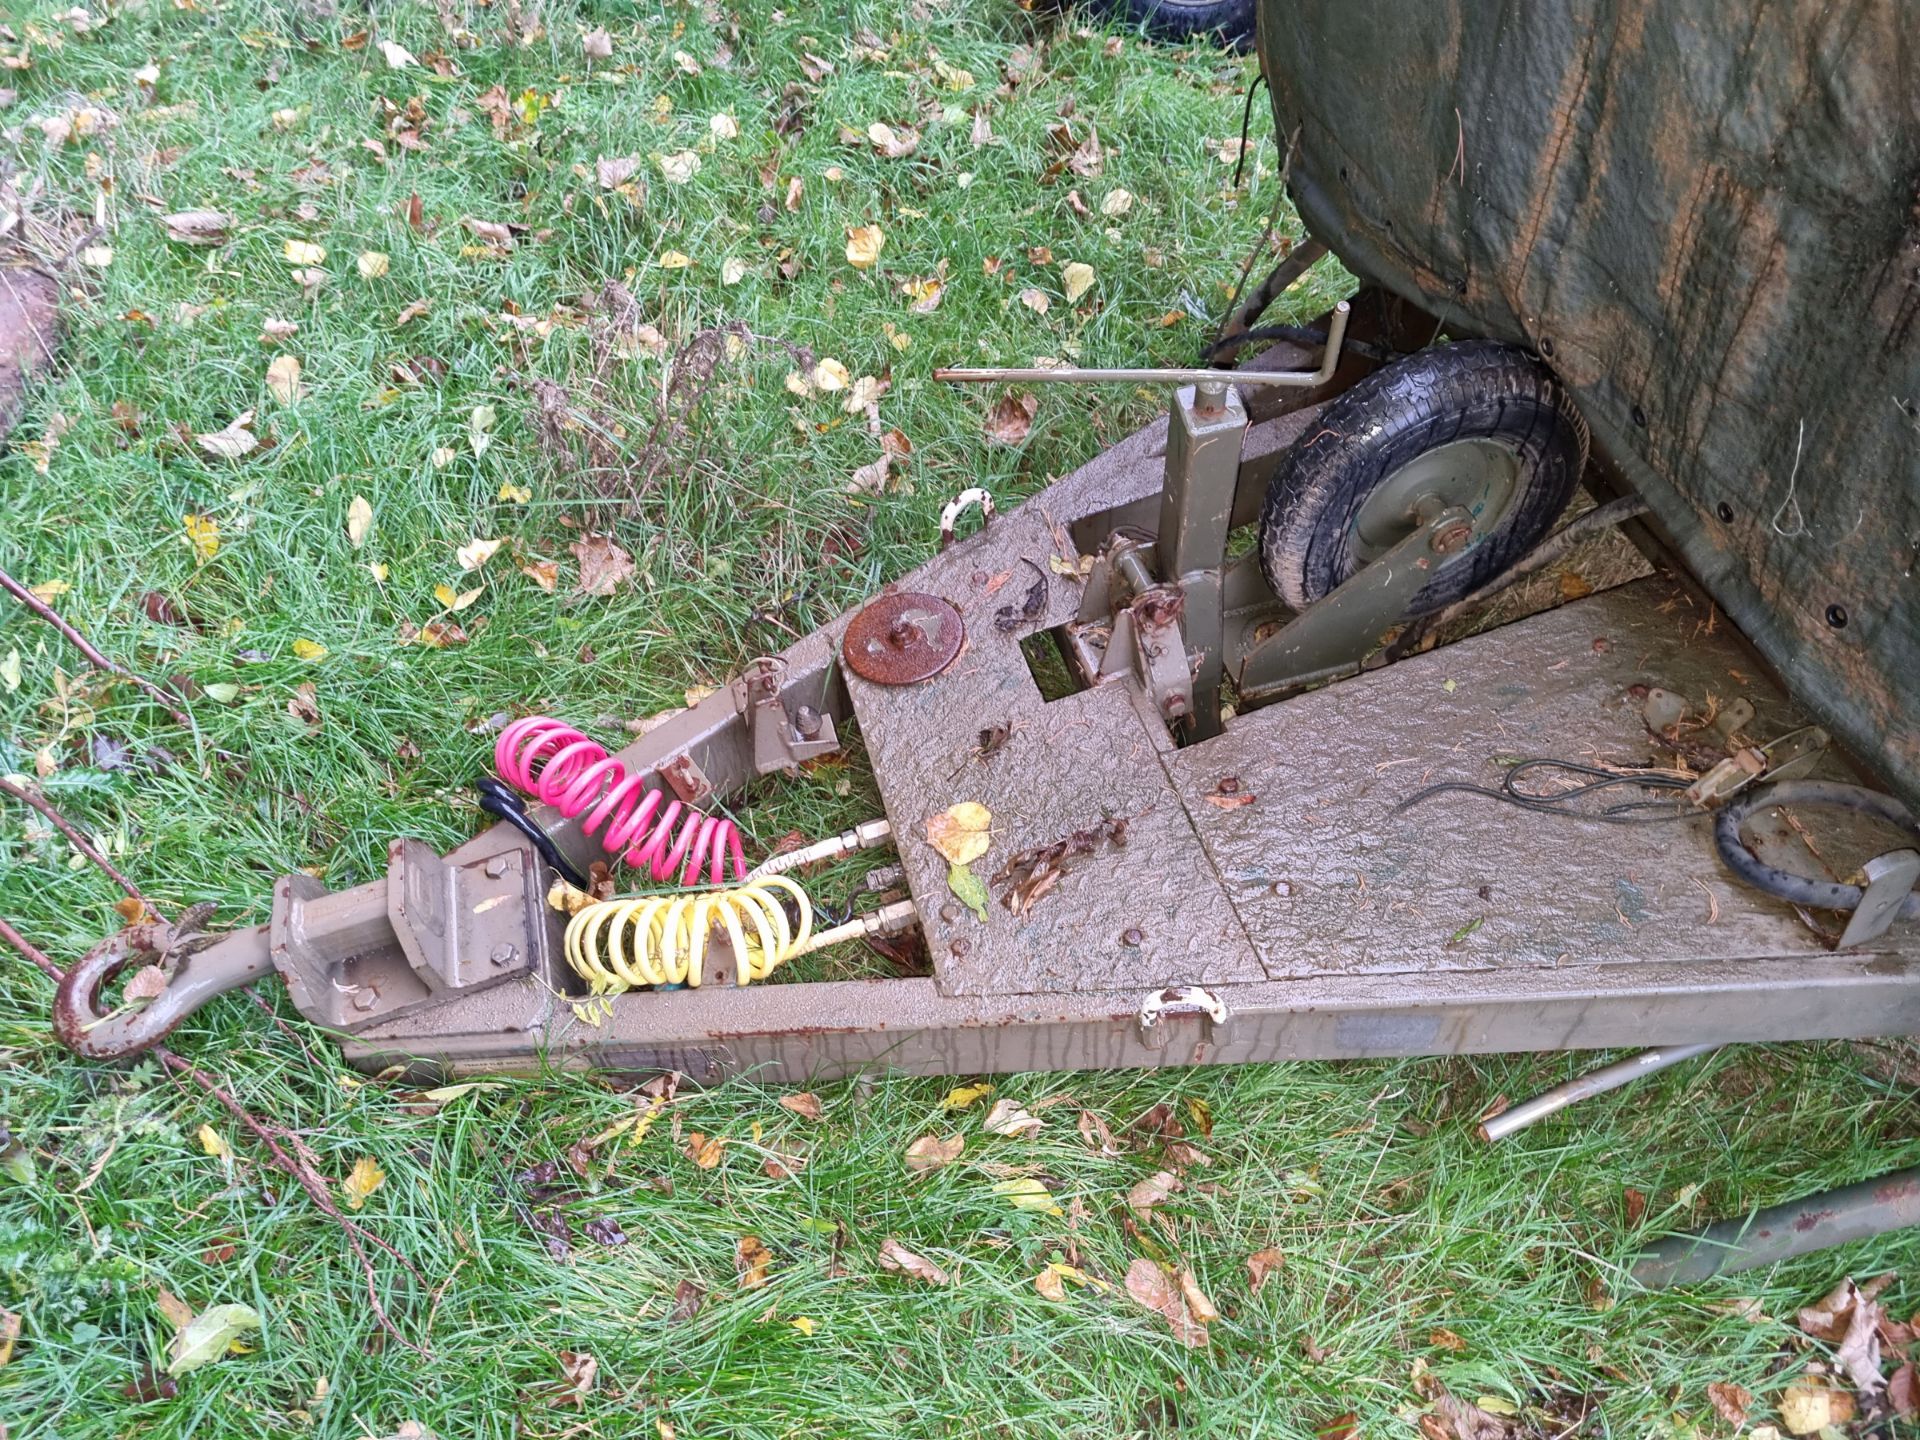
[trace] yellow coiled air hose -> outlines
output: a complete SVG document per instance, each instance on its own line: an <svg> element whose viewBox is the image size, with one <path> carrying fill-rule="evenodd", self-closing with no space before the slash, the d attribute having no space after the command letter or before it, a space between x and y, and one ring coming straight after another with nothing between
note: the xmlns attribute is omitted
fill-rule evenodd
<svg viewBox="0 0 1920 1440"><path fill-rule="evenodd" d="M617 994L636 987L673 985L700 986L709 936L717 928L725 930L735 961L737 985L766 979L781 963L812 948L814 908L799 884L781 874L767 874L734 888L596 902L586 905L573 916L565 932L564 957L597 996ZM799 918L796 927L782 902L782 893L795 901Z"/></svg>

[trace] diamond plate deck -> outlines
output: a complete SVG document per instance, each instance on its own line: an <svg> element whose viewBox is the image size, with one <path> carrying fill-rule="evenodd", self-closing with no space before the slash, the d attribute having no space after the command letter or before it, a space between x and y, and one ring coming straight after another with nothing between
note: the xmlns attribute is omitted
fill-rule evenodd
<svg viewBox="0 0 1920 1440"><path fill-rule="evenodd" d="M1418 788L1449 779L1497 786L1506 760L1533 755L1645 764L1654 749L1627 691L1636 682L1662 686L1694 699L1749 699L1758 714L1750 732L1765 739L1806 722L1756 666L1732 631L1671 582L1653 577L1241 718L1219 740L1167 756L1167 767L1267 971L1273 978L1616 965L1815 955L1823 948L1789 908L1737 884L1717 860L1708 819L1632 827L1577 823L1458 793L1439 796L1395 818L1391 809ZM1212 809L1197 800L1228 772L1257 802L1235 810ZM1882 941L1920 951L1912 935Z"/></svg>
<svg viewBox="0 0 1920 1440"><path fill-rule="evenodd" d="M995 521L1001 554L1030 558L999 576L979 571L962 546L918 574L915 585L957 603L968 627L967 648L947 670L923 684L886 688L849 673L846 681L927 934L941 991L956 996L1133 990L1145 985L1246 983L1266 978L1157 756L1166 739L1143 724L1124 684L1111 685L1045 702L1019 648L1022 633L1071 617L1079 587L1047 571L1055 540L1039 517L1019 514ZM925 840L925 819L963 800L983 803L994 815L992 848L972 869L984 881L1019 850L1051 842L1110 817L1130 817L1129 842L1069 864L1059 884L1018 918L993 897L983 925L948 890L946 863ZM995 625L1002 607L1020 604L1038 575L1049 580L1043 612L1008 631ZM978 755L981 730L1006 725L1009 738L992 755Z"/></svg>

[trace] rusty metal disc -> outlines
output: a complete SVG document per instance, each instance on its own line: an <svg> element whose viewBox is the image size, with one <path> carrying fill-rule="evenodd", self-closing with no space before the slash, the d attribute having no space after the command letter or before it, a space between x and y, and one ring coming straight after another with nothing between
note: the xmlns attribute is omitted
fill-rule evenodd
<svg viewBox="0 0 1920 1440"><path fill-rule="evenodd" d="M959 654L966 636L960 610L939 596L918 592L895 592L878 597L859 612L848 625L841 650L845 664L859 676L876 684L896 686L918 683L941 673Z"/></svg>

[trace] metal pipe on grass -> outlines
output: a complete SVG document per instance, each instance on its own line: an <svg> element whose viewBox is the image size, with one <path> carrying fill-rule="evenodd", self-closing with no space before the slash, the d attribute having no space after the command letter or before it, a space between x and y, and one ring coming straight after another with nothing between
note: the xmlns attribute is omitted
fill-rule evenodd
<svg viewBox="0 0 1920 1440"><path fill-rule="evenodd" d="M1716 1043L1651 1048L1589 1072L1512 1107L1478 1125L1477 1134L1487 1142L1495 1142L1552 1115L1581 1100L1623 1087L1645 1076L1720 1048Z"/></svg>

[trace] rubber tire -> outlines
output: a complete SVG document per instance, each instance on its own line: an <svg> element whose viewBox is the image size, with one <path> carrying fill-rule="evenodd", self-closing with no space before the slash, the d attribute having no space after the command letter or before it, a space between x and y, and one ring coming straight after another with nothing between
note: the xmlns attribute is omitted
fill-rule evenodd
<svg viewBox="0 0 1920 1440"><path fill-rule="evenodd" d="M1489 340L1430 347L1376 371L1330 404L1308 439L1291 449L1270 481L1260 522L1260 562L1268 582L1284 602L1298 611L1329 594L1360 567L1352 546L1356 516L1375 487L1401 466L1432 449L1459 440L1482 438L1505 443L1521 457L1520 495L1495 531L1441 565L1407 610L1409 618L1432 612L1468 595L1526 555L1545 537L1575 492L1588 454L1588 428L1564 386L1529 352Z"/></svg>
<svg viewBox="0 0 1920 1440"><path fill-rule="evenodd" d="M1179 43L1199 37L1218 35L1223 42L1239 51L1249 49L1254 41L1256 0L1171 0L1089 0L1089 8L1123 25L1139 28L1152 40Z"/></svg>

